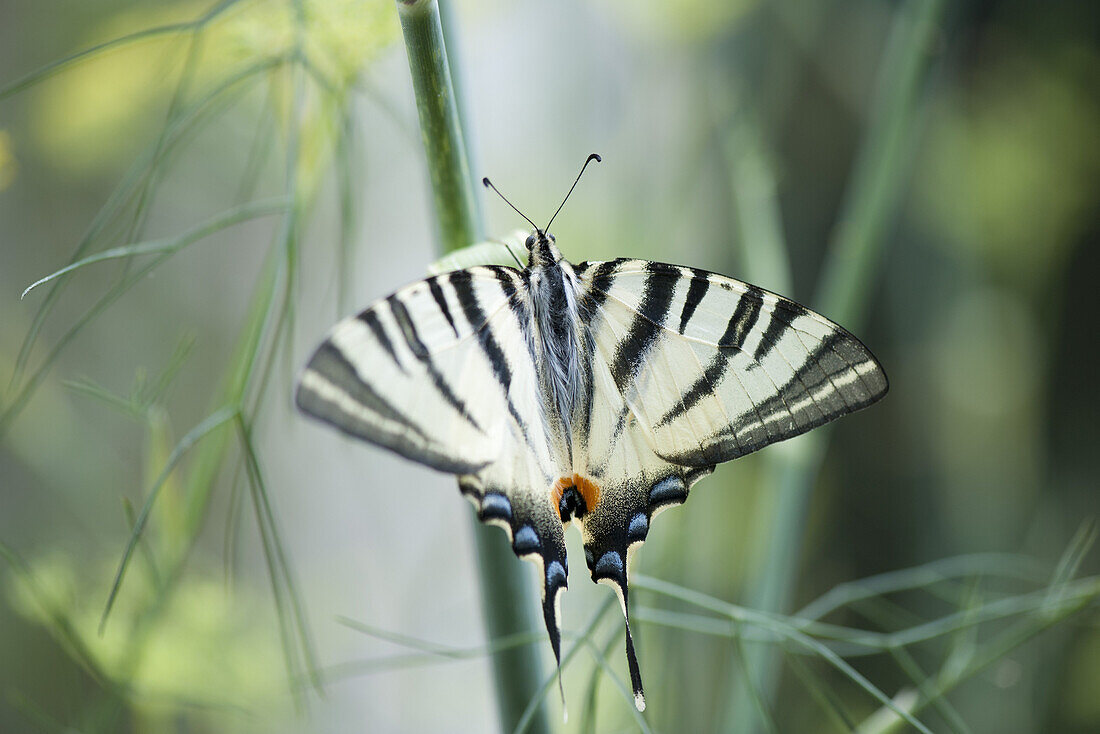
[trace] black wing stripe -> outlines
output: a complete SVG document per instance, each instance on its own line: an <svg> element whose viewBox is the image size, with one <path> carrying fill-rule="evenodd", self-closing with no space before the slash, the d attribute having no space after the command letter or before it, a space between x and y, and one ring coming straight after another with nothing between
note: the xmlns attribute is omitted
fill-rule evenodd
<svg viewBox="0 0 1100 734"><path fill-rule="evenodd" d="M408 347L419 360L423 361L430 358L430 354L427 348L420 339L409 313L403 302L398 297L396 293L386 299L394 319Z"/></svg>
<svg viewBox="0 0 1100 734"><path fill-rule="evenodd" d="M710 360L702 375L682 395L680 403L672 407L657 423L656 427L664 426L686 413L708 395L713 394L717 387L723 380L732 355L720 352ZM740 298L736 307L719 342L719 348L740 349L759 318L762 310L763 292L754 286L750 286L748 291Z"/></svg>
<svg viewBox="0 0 1100 734"><path fill-rule="evenodd" d="M408 374L401 362L391 341L379 319L375 309L371 308L359 314L357 318L369 328L375 339L386 352L394 363L403 373Z"/></svg>
<svg viewBox="0 0 1100 734"><path fill-rule="evenodd" d="M600 262L595 268L591 276L590 286L584 295L583 306L586 312L585 320L589 322L594 319L596 314L608 297L608 292L614 281L614 274L616 269L624 260L619 260ZM588 262L577 268L577 273L586 273L589 266Z"/></svg>
<svg viewBox="0 0 1100 734"><path fill-rule="evenodd" d="M436 389L448 404L479 432L484 433L482 428L469 412L463 400L456 395L444 377L434 365L430 353L419 337L414 323L407 309L400 299L395 294L386 299L410 350L414 353L424 366Z"/></svg>
<svg viewBox="0 0 1100 734"><path fill-rule="evenodd" d="M763 301L763 292L755 286L750 286L740 298L726 329L718 343L718 347L730 347L738 350L742 348L746 339L756 324L761 314Z"/></svg>
<svg viewBox="0 0 1100 734"><path fill-rule="evenodd" d="M678 331L683 336L686 326L690 321L697 307L704 297L709 287L710 283L705 273L697 273L692 277L681 313Z"/></svg>
<svg viewBox="0 0 1100 734"><path fill-rule="evenodd" d="M310 362L308 369L316 374L345 394L349 399L375 413L385 420L403 424L419 437L426 440L427 438L419 428L411 422L409 417L390 403L369 384L363 380L355 366L340 349L330 342L325 342L317 351ZM299 391L299 402L318 400L322 399L305 391ZM331 411L325 408L324 415L326 419ZM339 406L335 406L339 412Z"/></svg>
<svg viewBox="0 0 1100 734"><path fill-rule="evenodd" d="M591 435L592 429L592 414L595 386L594 356L596 352L595 340L592 330L590 321L585 321L582 331L584 342L584 350L585 360L590 368L584 370L585 387L583 408L584 414L583 423L586 437Z"/></svg>
<svg viewBox="0 0 1100 734"><path fill-rule="evenodd" d="M516 321L517 329L522 333L526 333L527 326L531 321L531 314L525 302L518 294L517 284L515 281L512 269L498 266L493 268L494 274L503 292L507 298L507 304ZM528 354L534 365L538 360L533 340L525 339Z"/></svg>
<svg viewBox="0 0 1100 734"><path fill-rule="evenodd" d="M515 407L510 394L512 374L504 353L487 324L487 318L471 285L471 276L467 271L459 270L446 274L447 280L453 289L466 319L473 329L481 348L489 362L495 378L504 395L509 412L523 435L526 442L530 445L528 426Z"/></svg>
<svg viewBox="0 0 1100 734"><path fill-rule="evenodd" d="M596 462L589 468L595 478L600 479L604 476L603 468L610 460L621 440L631 412L629 405L624 404L620 410L614 427L605 447L604 458L602 461Z"/></svg>
<svg viewBox="0 0 1100 734"><path fill-rule="evenodd" d="M588 364L594 364L594 357L597 351L593 329L600 309L608 296L608 291L614 280L614 272L621 260L597 263L594 267L589 286L580 301L579 308L581 320L584 325L583 331ZM584 411L585 435L591 435L592 427L593 399L595 387L594 369L587 369L585 373L586 385ZM586 275L591 263L580 263L575 270L578 276Z"/></svg>
<svg viewBox="0 0 1100 734"><path fill-rule="evenodd" d="M634 379L644 362L645 356L657 339L664 324L674 296L675 290L656 273L651 271L647 277L639 307L625 337L619 342L611 369L612 375L620 392L624 392L629 382Z"/></svg>
<svg viewBox="0 0 1100 734"><path fill-rule="evenodd" d="M667 425L685 414L698 404L704 398L715 393L718 385L725 375L729 360L725 355L716 355L708 364L703 373L682 395L679 403L675 405L666 412L656 424L655 427L659 428Z"/></svg>
<svg viewBox="0 0 1100 734"><path fill-rule="evenodd" d="M514 269L501 266L487 266L493 273L503 292L509 300L510 306L520 302L515 297L517 292L517 288L514 278Z"/></svg>
<svg viewBox="0 0 1100 734"><path fill-rule="evenodd" d="M442 289L439 285L437 278L431 278L427 280L430 292L435 302L451 328L456 338L459 338L459 333L451 313Z"/></svg>
<svg viewBox="0 0 1100 734"><path fill-rule="evenodd" d="M780 301L772 311L770 321L753 355L754 360L758 362L773 350L786 330L792 328L792 321L804 313L804 309L791 301Z"/></svg>

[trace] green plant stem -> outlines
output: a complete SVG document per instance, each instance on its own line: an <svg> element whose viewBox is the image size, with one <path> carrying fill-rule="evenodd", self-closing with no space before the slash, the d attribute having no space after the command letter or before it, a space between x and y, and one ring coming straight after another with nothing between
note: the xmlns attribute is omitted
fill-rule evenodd
<svg viewBox="0 0 1100 734"><path fill-rule="evenodd" d="M472 185L471 198L472 209L470 215L473 220L478 240L483 240L486 234L482 204L482 197L478 195L480 178L473 172L480 169L476 155L477 147L474 131L467 123L469 119L467 100L464 90L464 80L460 71L462 67L461 49L453 2L444 2L439 8L443 39L450 75L451 86L459 123L458 129L462 133L468 178Z"/></svg>
<svg viewBox="0 0 1100 734"><path fill-rule="evenodd" d="M439 6L435 0L396 0L408 56L431 183L441 251L447 253L483 240L477 196L469 165L469 152L462 124L462 111L453 80L455 60L448 57ZM504 535L471 517L478 563L484 621L490 641L530 631L534 627L529 602L532 597L529 581L512 554ZM535 645L499 651L491 658L501 726L504 731L515 729L540 686L541 654ZM531 719L529 731L549 731L544 713Z"/></svg>
<svg viewBox="0 0 1100 734"><path fill-rule="evenodd" d="M457 99L455 95L437 2L433 0L398 0L397 4L410 67L420 124L422 139L427 159L439 236L443 251L448 252L475 243L480 239L477 202L470 172Z"/></svg>
<svg viewBox="0 0 1100 734"><path fill-rule="evenodd" d="M918 122L921 118L919 100L930 46L944 9L944 0L911 0L900 9L888 44L874 97L866 139L861 147L827 258L815 305L831 318L856 329L865 309L869 287L884 248L883 231L896 212L898 200L907 175ZM810 491L823 458L828 432L823 429L780 449L772 448L764 474L774 488L773 515L754 555L763 560L747 594L747 605L765 611L781 611L789 608L797 578ZM780 661L777 652L764 644L747 645L747 669L767 702L774 701ZM753 703L753 685L742 676L735 684L728 711L731 731L756 732L759 722Z"/></svg>

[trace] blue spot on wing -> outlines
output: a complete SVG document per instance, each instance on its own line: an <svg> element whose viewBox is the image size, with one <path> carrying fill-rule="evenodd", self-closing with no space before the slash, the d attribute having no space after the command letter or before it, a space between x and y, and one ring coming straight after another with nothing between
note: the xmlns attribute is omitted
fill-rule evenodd
<svg viewBox="0 0 1100 734"><path fill-rule="evenodd" d="M671 503L682 503L686 498L687 494L687 490L682 479L678 476L671 476L656 483L651 489L649 493L649 502L651 506L658 506Z"/></svg>
<svg viewBox="0 0 1100 734"><path fill-rule="evenodd" d="M560 561L554 560L547 566L546 573L546 586L547 592L552 592L559 586L566 585L567 577L566 571L563 565Z"/></svg>
<svg viewBox="0 0 1100 734"><path fill-rule="evenodd" d="M529 525L525 525L515 532L514 536L513 547L514 552L518 555L524 555L538 551L541 547L541 542L534 528Z"/></svg>
<svg viewBox="0 0 1100 734"><path fill-rule="evenodd" d="M607 551L598 561L593 571L593 577L608 577L625 581L623 560L620 554L615 551Z"/></svg>
<svg viewBox="0 0 1100 734"><path fill-rule="evenodd" d="M648 518L645 513L638 513L631 519L627 533L628 541L633 542L644 540L648 531Z"/></svg>
<svg viewBox="0 0 1100 734"><path fill-rule="evenodd" d="M504 495L493 492L485 495L482 500L480 514L482 520L495 519L510 521L512 517L512 509L509 500Z"/></svg>

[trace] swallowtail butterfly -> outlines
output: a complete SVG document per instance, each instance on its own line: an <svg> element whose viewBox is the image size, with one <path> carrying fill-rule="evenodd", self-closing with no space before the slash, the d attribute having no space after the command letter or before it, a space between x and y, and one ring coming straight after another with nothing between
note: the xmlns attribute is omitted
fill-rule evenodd
<svg viewBox="0 0 1100 734"><path fill-rule="evenodd" d="M645 539L656 514L687 499L690 488L717 465L797 435L877 401L887 392L887 376L867 348L844 328L792 301L733 278L692 268L634 259L573 264L564 259L551 233L532 224L527 267L482 266L448 272L409 285L336 325L308 362L296 390L299 409L343 431L432 468L457 475L461 492L473 503L481 520L504 528L517 556L535 562L542 582L542 611L553 651L560 664L560 596L568 581L564 531L574 520L581 528L587 565L593 580L614 587L626 618L626 654L637 708L646 705L629 625L627 571L631 555Z"/></svg>

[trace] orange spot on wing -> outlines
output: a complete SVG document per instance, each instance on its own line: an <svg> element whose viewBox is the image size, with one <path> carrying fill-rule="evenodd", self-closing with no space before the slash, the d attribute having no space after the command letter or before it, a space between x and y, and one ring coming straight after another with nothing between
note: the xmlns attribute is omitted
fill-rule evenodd
<svg viewBox="0 0 1100 734"><path fill-rule="evenodd" d="M575 474L574 477L575 485L580 492L585 501L588 512L594 511L599 501L600 495L600 488L596 483L588 479Z"/></svg>
<svg viewBox="0 0 1100 734"><path fill-rule="evenodd" d="M563 494L570 488L576 488L584 500L587 512L592 512L599 501L600 495L600 488L596 483L578 474L574 473L571 477L563 477L556 480L550 491L550 495L554 508L558 510Z"/></svg>

